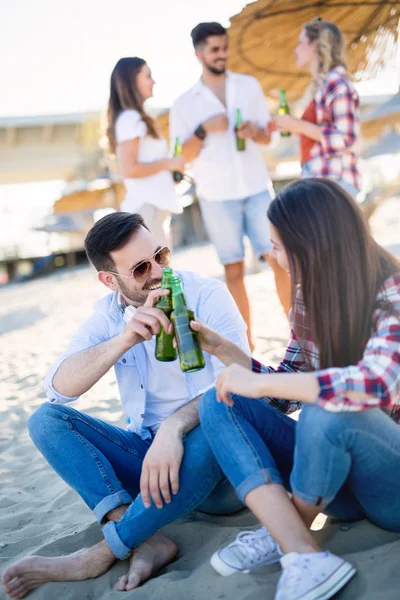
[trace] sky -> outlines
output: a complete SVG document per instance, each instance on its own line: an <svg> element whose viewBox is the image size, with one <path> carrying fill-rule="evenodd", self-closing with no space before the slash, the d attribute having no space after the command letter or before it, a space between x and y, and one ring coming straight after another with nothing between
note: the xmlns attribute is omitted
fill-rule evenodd
<svg viewBox="0 0 400 600"><path fill-rule="evenodd" d="M149 63L157 83L153 104L167 107L174 98L198 78L200 71L191 46L190 31L199 21L216 20L228 25L230 16L241 10L245 3L241 0L123 0L69 0L65 2L57 0L0 0L0 21L1 25L0 46L1 55L0 74L6 93L0 94L0 115L22 115L96 110L106 104L110 72L121 56L141 56Z"/></svg>

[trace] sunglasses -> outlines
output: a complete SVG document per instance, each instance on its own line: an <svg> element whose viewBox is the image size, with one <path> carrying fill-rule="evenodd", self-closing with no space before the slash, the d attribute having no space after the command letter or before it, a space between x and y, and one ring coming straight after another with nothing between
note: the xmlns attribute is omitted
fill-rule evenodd
<svg viewBox="0 0 400 600"><path fill-rule="evenodd" d="M109 271L109 273L113 274L129 279L134 279L138 283L142 283L147 280L150 275L152 268L152 262L154 261L161 267L166 267L170 264L171 252L168 247L163 247L158 250L148 259L143 261L134 267L131 273L131 276L127 276L116 272Z"/></svg>

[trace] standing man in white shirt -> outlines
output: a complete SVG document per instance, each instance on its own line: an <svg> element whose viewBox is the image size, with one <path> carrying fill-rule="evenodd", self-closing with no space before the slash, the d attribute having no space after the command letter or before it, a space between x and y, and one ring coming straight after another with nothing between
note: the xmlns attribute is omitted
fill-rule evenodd
<svg viewBox="0 0 400 600"><path fill-rule="evenodd" d="M228 55L228 38L225 28L217 22L199 24L190 32L196 55L202 65L202 76L196 84L176 100L170 112L171 138L179 137L182 143L185 161L192 163L193 173L204 222L210 238L224 267L227 284L248 327L249 346L254 347L251 334L249 302L244 282L245 271L243 237L248 236L257 255L267 261L274 270L277 291L282 305L287 315L291 305L289 275L268 255L271 248L266 214L271 198L269 190L273 187L259 145L270 143L270 137L264 129L270 118L265 98L259 82L253 77L226 71ZM243 122L238 128L238 135L247 141L245 151L236 151L235 115L238 108L242 112Z"/></svg>

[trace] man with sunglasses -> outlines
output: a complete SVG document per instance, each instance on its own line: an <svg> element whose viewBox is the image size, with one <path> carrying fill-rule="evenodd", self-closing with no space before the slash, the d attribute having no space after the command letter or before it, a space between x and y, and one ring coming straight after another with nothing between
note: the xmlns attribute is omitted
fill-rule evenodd
<svg viewBox="0 0 400 600"><path fill-rule="evenodd" d="M170 250L160 246L146 227L140 215L121 212L102 217L88 233L85 244L88 257L98 272L98 279L112 292L99 301L92 315L78 330L66 351L51 368L45 383L48 400L30 418L28 424L32 440L56 472L81 496L103 528L104 540L90 548L62 557L27 557L7 569L2 578L6 593L20 598L42 582L80 580L95 577L105 572L116 560L131 556L129 573L119 580L116 588L121 591L133 589L175 558L177 548L173 541L157 530L195 509L214 514L226 514L238 510L241 506L228 482L223 476L199 425L198 403L202 393L211 388L224 365L205 352L205 369L191 374L182 374L178 361L163 363L155 360L155 336L160 327L173 328L164 313L155 307L157 299L169 292L160 289L162 267L169 266ZM245 324L230 294L222 282L200 277L191 271L175 272L180 276L188 303L200 320L249 352ZM127 418L127 431L66 406L91 388L114 365L123 409Z"/></svg>

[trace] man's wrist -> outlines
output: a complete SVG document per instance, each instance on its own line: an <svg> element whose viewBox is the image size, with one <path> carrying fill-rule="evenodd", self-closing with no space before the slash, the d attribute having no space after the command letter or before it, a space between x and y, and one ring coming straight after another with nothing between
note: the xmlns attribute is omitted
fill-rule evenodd
<svg viewBox="0 0 400 600"><path fill-rule="evenodd" d="M260 131L258 127L255 123L251 122L251 131L252 131L251 135L251 139L254 141L256 141L259 135Z"/></svg>
<svg viewBox="0 0 400 600"><path fill-rule="evenodd" d="M159 431L162 433L166 433L170 436L174 436L178 438L182 438L185 432L183 420L174 414L173 414L168 417L160 424Z"/></svg>
<svg viewBox="0 0 400 600"><path fill-rule="evenodd" d="M207 135L207 131L206 130L202 124L200 124L196 129L194 132L194 134L200 141L204 141Z"/></svg>
<svg viewBox="0 0 400 600"><path fill-rule="evenodd" d="M124 331L123 331L115 337L117 339L122 351L123 354L137 344L137 336L133 337L131 333L128 337Z"/></svg>

